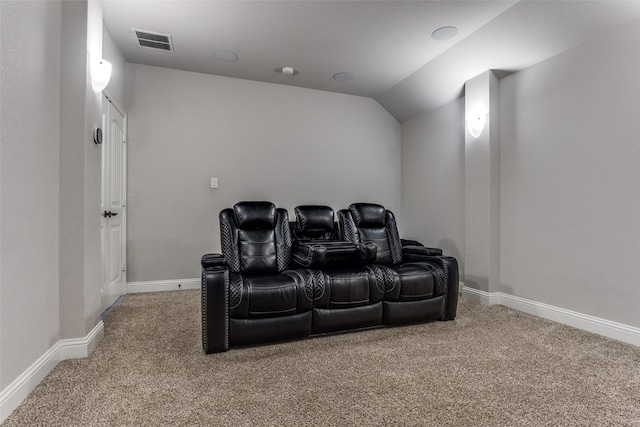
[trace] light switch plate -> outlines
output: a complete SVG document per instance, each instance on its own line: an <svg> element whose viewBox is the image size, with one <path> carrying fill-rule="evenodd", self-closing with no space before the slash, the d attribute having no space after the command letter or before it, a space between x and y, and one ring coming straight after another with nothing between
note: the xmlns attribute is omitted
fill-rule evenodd
<svg viewBox="0 0 640 427"><path fill-rule="evenodd" d="M211 178L211 188L218 188L218 179L216 178Z"/></svg>

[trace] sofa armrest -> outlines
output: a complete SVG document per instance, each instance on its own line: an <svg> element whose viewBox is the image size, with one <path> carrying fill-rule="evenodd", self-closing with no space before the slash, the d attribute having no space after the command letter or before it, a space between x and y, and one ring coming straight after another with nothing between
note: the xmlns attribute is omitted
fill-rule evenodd
<svg viewBox="0 0 640 427"><path fill-rule="evenodd" d="M229 282L229 271L226 267L218 265L211 265L207 263L208 267L202 269L201 292L202 316L202 343L205 354L226 351L229 347L229 315L228 304Z"/></svg>
<svg viewBox="0 0 640 427"><path fill-rule="evenodd" d="M445 296L445 305L441 320L454 320L456 315L459 292L459 270L456 258L448 256L429 256L422 260L423 261L441 268L445 271L447 278Z"/></svg>
<svg viewBox="0 0 640 427"><path fill-rule="evenodd" d="M358 245L358 249L360 257L361 262L366 265L374 263L376 259L377 255L377 248L376 244L370 241L365 241Z"/></svg>
<svg viewBox="0 0 640 427"><path fill-rule="evenodd" d="M407 239L400 239L402 248L403 247L408 246L424 246L423 244L418 241Z"/></svg>
<svg viewBox="0 0 640 427"><path fill-rule="evenodd" d="M209 254L202 255L201 261L201 265L203 269L218 267L222 267L226 268L227 266L224 256L220 254L214 253Z"/></svg>
<svg viewBox="0 0 640 427"><path fill-rule="evenodd" d="M402 247L403 255L403 260L406 262L417 261L421 261L423 257L434 256L442 256L443 254L442 249L422 246L408 245Z"/></svg>
<svg viewBox="0 0 640 427"><path fill-rule="evenodd" d="M304 267L317 267L321 266L325 263L326 257L327 249L324 245L312 242L298 242L293 247L292 255L295 262Z"/></svg>

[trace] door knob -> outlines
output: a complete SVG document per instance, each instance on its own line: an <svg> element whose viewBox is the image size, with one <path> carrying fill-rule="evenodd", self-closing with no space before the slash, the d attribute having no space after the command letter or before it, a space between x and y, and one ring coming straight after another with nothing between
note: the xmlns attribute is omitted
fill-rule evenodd
<svg viewBox="0 0 640 427"><path fill-rule="evenodd" d="M113 216L117 216L118 215L117 211L116 213L109 211L107 211L105 210L102 215L106 218L109 218Z"/></svg>

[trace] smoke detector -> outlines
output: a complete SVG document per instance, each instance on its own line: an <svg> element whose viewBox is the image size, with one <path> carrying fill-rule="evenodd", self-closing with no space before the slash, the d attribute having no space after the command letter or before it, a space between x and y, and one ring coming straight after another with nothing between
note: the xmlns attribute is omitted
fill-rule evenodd
<svg viewBox="0 0 640 427"><path fill-rule="evenodd" d="M289 66L285 66L280 68L276 68L274 71L281 73L288 76L297 76L299 73L299 71Z"/></svg>

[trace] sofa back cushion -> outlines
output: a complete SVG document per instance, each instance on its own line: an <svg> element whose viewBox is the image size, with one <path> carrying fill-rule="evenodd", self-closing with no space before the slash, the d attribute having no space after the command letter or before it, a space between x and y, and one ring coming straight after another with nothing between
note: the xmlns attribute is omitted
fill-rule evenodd
<svg viewBox="0 0 640 427"><path fill-rule="evenodd" d="M273 230L275 226L276 220L277 210L274 204L270 202L240 202L233 206L233 210L237 226L240 230Z"/></svg>
<svg viewBox="0 0 640 427"><path fill-rule="evenodd" d="M332 240L337 239L336 229L333 209L331 207L319 205L303 205L295 207L295 213L297 222L294 226L294 238L302 240Z"/></svg>
<svg viewBox="0 0 640 427"><path fill-rule="evenodd" d="M402 249L394 215L391 211L387 211L383 206L369 203L355 203L350 205L348 209L340 212L341 228L345 238L359 244L366 242L372 242L377 246L376 263L386 265L394 265L402 262Z"/></svg>
<svg viewBox="0 0 640 427"><path fill-rule="evenodd" d="M286 270L289 266L291 255L291 240L287 214L286 210L277 208L270 202L239 202L231 209L221 210L220 217L222 252L229 267L232 271L245 274L276 273Z"/></svg>

